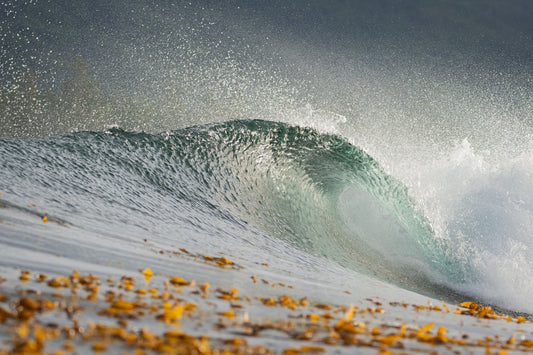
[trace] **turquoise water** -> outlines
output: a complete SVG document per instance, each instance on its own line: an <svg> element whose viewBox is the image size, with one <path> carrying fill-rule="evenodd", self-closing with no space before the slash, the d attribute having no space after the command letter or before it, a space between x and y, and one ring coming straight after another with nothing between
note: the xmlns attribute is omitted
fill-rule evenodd
<svg viewBox="0 0 533 355"><path fill-rule="evenodd" d="M460 269L454 269L436 240L429 224L416 208L402 184L386 174L370 156L338 137L319 133L313 130L264 121L235 121L226 124L196 127L157 135L130 133L115 129L102 133L79 133L34 140L2 139L2 184L8 202L22 207L29 199L40 206L46 206L46 215L59 217L66 223L103 232L110 227L132 229L139 233L149 233L178 241L192 237L213 239L210 243L227 243L227 237L254 245L271 239L283 241L302 251L329 259L354 270L371 274L381 279L428 292L431 288L431 272L442 272L448 277L464 281ZM283 252L281 244L276 246L275 253ZM421 266L427 273L414 272Z"/></svg>

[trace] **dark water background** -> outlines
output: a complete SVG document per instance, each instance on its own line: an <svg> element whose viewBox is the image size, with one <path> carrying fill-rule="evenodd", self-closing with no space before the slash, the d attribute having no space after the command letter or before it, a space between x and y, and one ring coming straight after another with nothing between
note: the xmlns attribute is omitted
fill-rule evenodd
<svg viewBox="0 0 533 355"><path fill-rule="evenodd" d="M380 100L404 100L403 95L420 97L438 89L444 84L483 87L500 95L503 90L511 102L531 93L533 4L528 0L496 1L378 1L269 1L265 2L215 1L184 2L120 1L8 1L1 4L1 57L0 136L32 136L62 133L74 130L101 130L106 124L118 124L130 130L162 131L200 123L240 118L259 118L288 120L286 111L307 105L327 109L352 118L380 106Z"/></svg>

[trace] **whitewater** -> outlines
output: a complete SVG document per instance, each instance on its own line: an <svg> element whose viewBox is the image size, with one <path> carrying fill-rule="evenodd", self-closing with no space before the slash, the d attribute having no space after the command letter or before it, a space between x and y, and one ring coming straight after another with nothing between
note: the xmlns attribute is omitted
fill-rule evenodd
<svg viewBox="0 0 533 355"><path fill-rule="evenodd" d="M0 353L68 350L71 339L78 352L218 353L339 353L414 352L521 353L530 350L533 285L533 119L531 3L513 0L505 10L497 3L401 4L382 0L374 5L312 2L264 4L203 2L94 4L28 1L2 3L0 136ZM115 324L125 332L108 338L98 324ZM161 343L148 343L147 331Z"/></svg>

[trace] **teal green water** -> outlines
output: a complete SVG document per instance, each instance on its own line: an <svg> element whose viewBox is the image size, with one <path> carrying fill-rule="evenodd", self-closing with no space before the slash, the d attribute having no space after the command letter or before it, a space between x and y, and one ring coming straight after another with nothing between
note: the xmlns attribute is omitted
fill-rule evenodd
<svg viewBox="0 0 533 355"><path fill-rule="evenodd" d="M235 121L222 124L201 126L160 134L131 133L115 129L100 133L85 132L39 139L2 139L0 148L3 158L1 184L9 203L23 206L27 200L45 206L47 214L59 217L69 224L104 231L110 226L117 228L135 226L164 238L171 230L187 231L192 230L213 238L212 243L225 243L226 234L236 234L244 242L256 244L258 238L275 238L311 255L323 257L347 267L416 291L433 294L439 282L435 275L459 283L465 281L461 266L452 264L453 257L435 237L428 222L416 207L404 185L384 172L370 156L338 136L319 133L315 130L266 121ZM188 237L184 231L176 236L177 240ZM446 294L436 294L441 297L451 297ZM281 243L274 248L283 249Z"/></svg>

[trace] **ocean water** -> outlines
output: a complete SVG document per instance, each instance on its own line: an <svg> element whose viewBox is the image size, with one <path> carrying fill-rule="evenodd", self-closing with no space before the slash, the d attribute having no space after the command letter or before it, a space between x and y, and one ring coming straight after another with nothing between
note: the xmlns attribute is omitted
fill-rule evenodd
<svg viewBox="0 0 533 355"><path fill-rule="evenodd" d="M533 27L532 2L384 1L371 2L311 1L253 3L245 2L148 2L14 1L1 3L0 68L0 272L13 278L21 269L66 275L73 271L116 276L149 267L163 275L175 273L223 287L237 286L247 292L277 295L277 288L256 289L249 279L252 274L294 285L295 293L325 302L340 303L374 297L415 303L475 301L512 314L533 315ZM200 255L224 255L243 267L244 273L224 271L168 254L181 248ZM455 320L441 320L454 330L461 328Z"/></svg>

